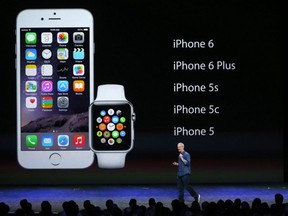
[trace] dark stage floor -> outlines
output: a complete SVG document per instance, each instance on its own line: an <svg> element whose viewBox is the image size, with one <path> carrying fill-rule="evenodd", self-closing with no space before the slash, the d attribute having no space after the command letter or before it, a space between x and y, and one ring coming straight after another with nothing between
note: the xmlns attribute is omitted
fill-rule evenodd
<svg viewBox="0 0 288 216"><path fill-rule="evenodd" d="M33 208L36 212L40 210L40 203L44 200L48 200L52 205L52 210L58 212L62 210L62 204L64 201L75 200L81 210L83 207L83 202L88 199L96 206L103 208L105 208L105 203L107 199L111 199L121 208L127 207L130 199L135 198L139 205L143 205L148 206L148 199L153 196L158 201L160 201L167 207L171 208L171 201L177 198L177 190L176 185L123 185L101 186L97 185L89 186L74 186L71 185L67 186L4 186L0 187L0 202L4 202L10 206L11 213L19 207L19 201L25 198L32 203ZM254 198L259 197L263 202L267 202L270 206L274 201L274 195L277 193L281 193L284 197L284 202L288 202L288 194L287 185L283 184L258 184L233 185L229 184L223 185L210 185L194 185L194 189L201 194L201 202L207 201L209 202L214 201L239 198L243 201L252 202ZM190 206L193 200L187 193L185 203Z"/></svg>

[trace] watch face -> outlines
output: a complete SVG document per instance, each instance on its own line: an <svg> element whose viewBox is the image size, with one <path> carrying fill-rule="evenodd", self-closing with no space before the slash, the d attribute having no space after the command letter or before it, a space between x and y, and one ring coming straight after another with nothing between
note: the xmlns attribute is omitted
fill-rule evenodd
<svg viewBox="0 0 288 216"><path fill-rule="evenodd" d="M133 141L132 134L133 125L132 120L132 108L129 103L108 105L99 105L94 103L90 108L91 126L92 130L91 131L91 144L92 149L97 151L124 150L129 150L131 147Z"/></svg>

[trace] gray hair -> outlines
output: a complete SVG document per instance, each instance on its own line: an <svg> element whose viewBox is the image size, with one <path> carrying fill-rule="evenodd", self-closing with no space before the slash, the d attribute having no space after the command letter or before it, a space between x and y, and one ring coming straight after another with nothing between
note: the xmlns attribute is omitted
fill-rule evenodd
<svg viewBox="0 0 288 216"><path fill-rule="evenodd" d="M184 143L180 142L177 144L183 147L185 147Z"/></svg>

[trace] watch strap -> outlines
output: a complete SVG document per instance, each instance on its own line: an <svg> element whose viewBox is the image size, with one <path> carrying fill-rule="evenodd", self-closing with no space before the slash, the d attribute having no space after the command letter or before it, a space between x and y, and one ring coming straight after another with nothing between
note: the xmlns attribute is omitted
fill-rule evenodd
<svg viewBox="0 0 288 216"><path fill-rule="evenodd" d="M111 169L116 168L123 168L125 165L125 160L127 152L103 152L99 153L97 152L96 154L98 162L98 167L101 168Z"/></svg>
<svg viewBox="0 0 288 216"><path fill-rule="evenodd" d="M99 85L97 89L97 95L95 101L100 101L117 100L123 100L127 101L126 97L125 96L125 92L124 87L123 85L113 84L106 84L104 85Z"/></svg>

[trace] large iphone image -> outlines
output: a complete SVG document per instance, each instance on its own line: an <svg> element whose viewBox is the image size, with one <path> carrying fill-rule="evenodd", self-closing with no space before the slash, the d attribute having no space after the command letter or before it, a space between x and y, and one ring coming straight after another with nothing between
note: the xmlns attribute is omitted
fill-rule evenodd
<svg viewBox="0 0 288 216"><path fill-rule="evenodd" d="M18 15L16 25L17 69L17 150L18 162L22 167L30 169L43 169L85 168L90 166L94 160L94 156L89 147L88 107L93 98L93 55L94 51L93 34L93 17L89 11L82 9L34 9L21 11Z"/></svg>

